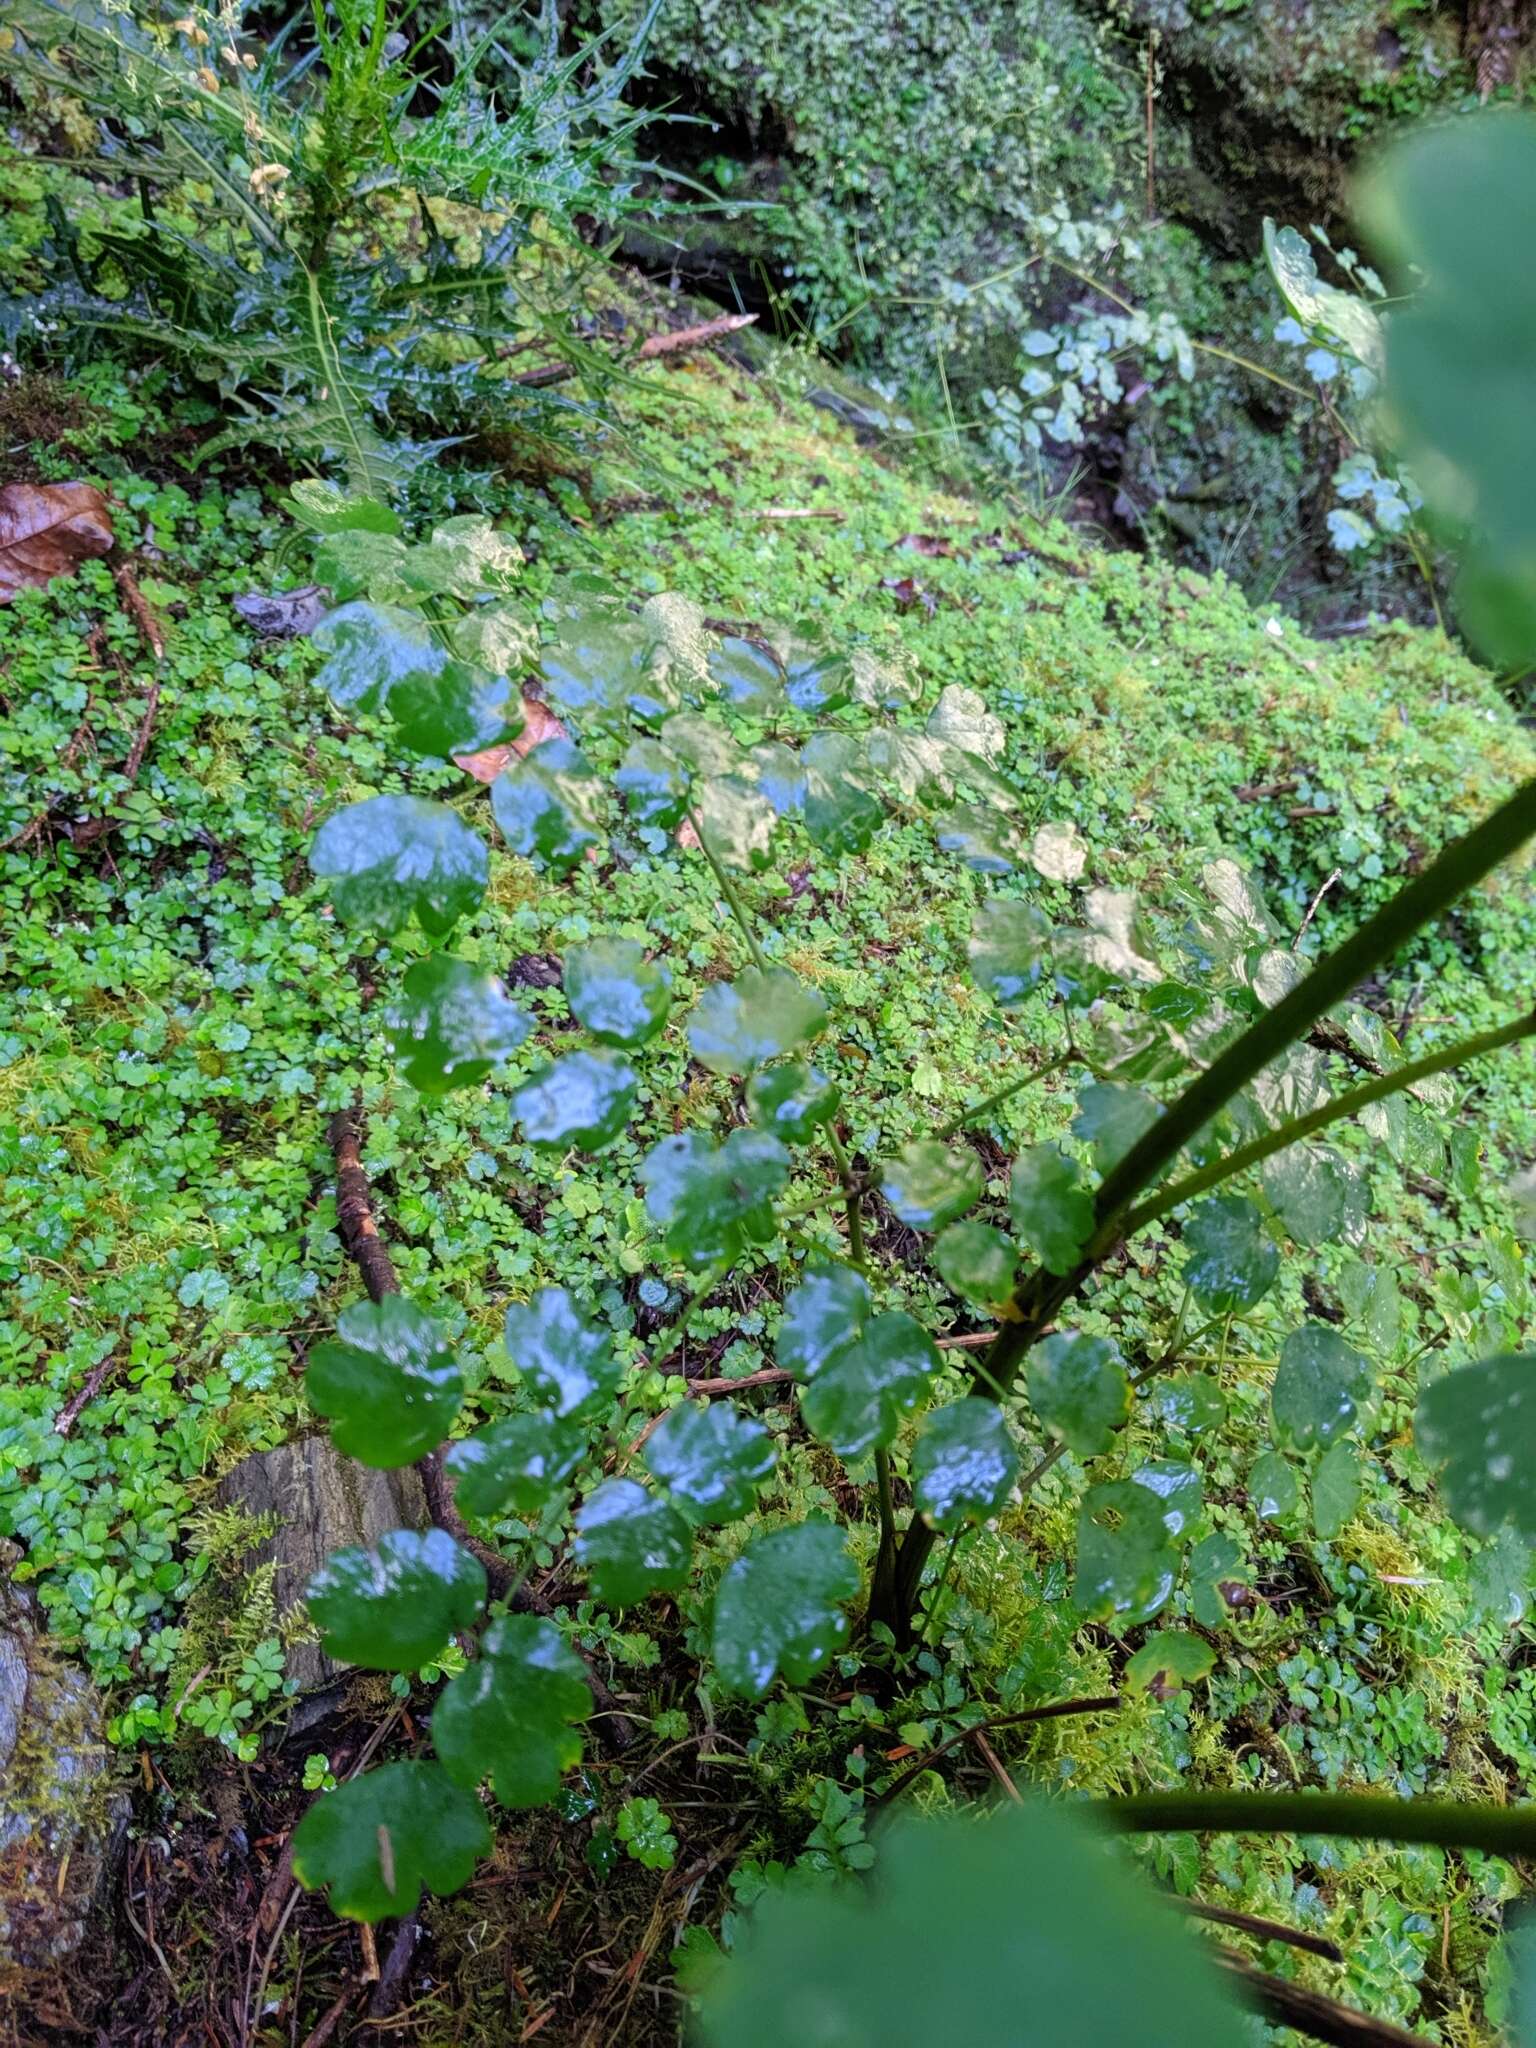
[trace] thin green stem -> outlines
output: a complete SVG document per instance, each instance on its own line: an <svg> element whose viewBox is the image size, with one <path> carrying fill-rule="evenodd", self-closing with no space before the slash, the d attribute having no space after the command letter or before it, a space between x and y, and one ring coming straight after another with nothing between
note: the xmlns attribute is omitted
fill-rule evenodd
<svg viewBox="0 0 1536 2048"><path fill-rule="evenodd" d="M1115 1798L1095 1804L1089 1811L1118 1830L1130 1832L1213 1832L1334 1836L1475 1849L1504 1858L1536 1855L1536 1804L1499 1807L1461 1802L1320 1793L1173 1792Z"/></svg>
<svg viewBox="0 0 1536 2048"><path fill-rule="evenodd" d="M962 1524L952 1534L942 1562L939 1577L929 1597L927 1616L921 1639L926 1643L931 1641L942 1614L943 1596L947 1590L962 1535L967 1532Z"/></svg>
<svg viewBox="0 0 1536 2048"><path fill-rule="evenodd" d="M760 948L746 908L726 870L713 852L696 818L690 810L688 817L723 896L743 936L753 963L758 970L764 972L768 971L768 963Z"/></svg>
<svg viewBox="0 0 1536 2048"><path fill-rule="evenodd" d="M847 1150L835 1130L829 1125L826 1130L829 1148L832 1152L843 1194L849 1239L850 1261L863 1272L869 1269L860 1205L860 1191L857 1177Z"/></svg>
<svg viewBox="0 0 1536 2048"><path fill-rule="evenodd" d="M880 1539L872 1580L870 1610L873 1619L883 1604L889 1600L894 1585L898 1548L898 1535L896 1527L889 1455L887 1450L878 1447L874 1452Z"/></svg>
<svg viewBox="0 0 1536 2048"><path fill-rule="evenodd" d="M962 1111L934 1134L941 1141L947 1140L1030 1086L1074 1064L1085 1064L1075 1050L1070 1049L1040 1066L1029 1070Z"/></svg>

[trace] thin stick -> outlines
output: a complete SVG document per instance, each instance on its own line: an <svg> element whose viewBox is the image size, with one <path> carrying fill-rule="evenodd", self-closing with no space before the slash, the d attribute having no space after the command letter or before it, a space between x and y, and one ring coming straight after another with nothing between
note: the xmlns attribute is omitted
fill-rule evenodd
<svg viewBox="0 0 1536 2048"><path fill-rule="evenodd" d="M1341 879L1342 869L1335 868L1325 879L1316 892L1311 901L1291 946L1292 953L1298 952L1306 933L1314 919L1324 896L1331 887Z"/></svg>
<svg viewBox="0 0 1536 2048"><path fill-rule="evenodd" d="M1331 1940L1263 1917L1193 1899L1170 1894L1169 1901L1179 1910L1212 1923L1246 1933L1258 1939L1278 1942L1336 1963L1345 1961L1344 1952Z"/></svg>
<svg viewBox="0 0 1536 2048"><path fill-rule="evenodd" d="M1429 2048L1428 2037L1369 2016L1295 1982L1260 1971L1243 1958L1223 1949L1216 1952L1217 1963L1237 1980L1243 2000L1268 2019L1336 2048Z"/></svg>
<svg viewBox="0 0 1536 2048"><path fill-rule="evenodd" d="M939 1744L906 1770L870 1803L869 1811L877 1811L891 1802L931 1768L938 1759L973 1736L979 1730L983 1732L1082 1714L1117 1711L1123 1703L1119 1695L1108 1695L1056 1703L987 1719L979 1723L969 1724Z"/></svg>
<svg viewBox="0 0 1536 2048"><path fill-rule="evenodd" d="M971 1737L995 1777L1012 1803L1020 1806L1024 1803L1015 1783L988 1741L982 1729L978 1727L971 1731Z"/></svg>

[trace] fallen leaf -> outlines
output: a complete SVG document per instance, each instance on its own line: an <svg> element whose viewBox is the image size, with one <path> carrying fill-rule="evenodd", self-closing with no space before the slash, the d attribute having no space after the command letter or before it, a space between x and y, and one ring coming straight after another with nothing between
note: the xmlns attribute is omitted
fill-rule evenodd
<svg viewBox="0 0 1536 2048"><path fill-rule="evenodd" d="M0 603L10 602L23 589L46 587L50 582L73 571L83 561L104 556L111 551L115 540L108 502L99 490L81 483L45 484L10 484L0 488Z"/></svg>
<svg viewBox="0 0 1536 2048"><path fill-rule="evenodd" d="M542 702L524 694L521 702L524 724L522 732L511 743L483 750L477 753L453 757L456 764L480 783L491 784L513 758L524 758L534 747L549 739L567 737L567 730Z"/></svg>
<svg viewBox="0 0 1536 2048"><path fill-rule="evenodd" d="M907 610L919 604L928 616L933 616L937 608L937 598L911 577L881 579L880 587L891 592L899 610Z"/></svg>
<svg viewBox="0 0 1536 2048"><path fill-rule="evenodd" d="M233 610L256 631L266 637L277 638L307 637L331 608L330 600L319 585L312 584L295 589L268 594L250 593L234 598Z"/></svg>
<svg viewBox="0 0 1536 2048"><path fill-rule="evenodd" d="M893 548L911 551L927 557L955 557L957 550L951 541L932 534L915 532L904 535L893 543Z"/></svg>

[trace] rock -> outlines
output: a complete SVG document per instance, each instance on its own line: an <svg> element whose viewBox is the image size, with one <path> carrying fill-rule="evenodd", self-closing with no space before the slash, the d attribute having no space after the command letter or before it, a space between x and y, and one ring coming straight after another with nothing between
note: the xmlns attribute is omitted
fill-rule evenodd
<svg viewBox="0 0 1536 2048"><path fill-rule="evenodd" d="M216 1497L221 1506L237 1505L251 1517L274 1519L276 1533L248 1552L242 1567L251 1572L271 1562L277 1566L274 1583L278 1615L285 1620L302 1602L305 1585L332 1551L349 1546L371 1547L388 1529L425 1527L428 1515L420 1480L413 1470L381 1471L365 1467L337 1452L328 1435L318 1434L246 1458L220 1481ZM300 1640L289 1645L286 1669L303 1694L336 1684L344 1669L323 1653L317 1642Z"/></svg>
<svg viewBox="0 0 1536 2048"><path fill-rule="evenodd" d="M101 1699L87 1676L57 1656L39 1634L30 1602L0 1576L0 1971L39 1971L51 1968L82 1945L93 1909L109 1883L124 1842L129 1808L105 1743ZM14 1548L0 1543L0 1571L14 1561Z"/></svg>

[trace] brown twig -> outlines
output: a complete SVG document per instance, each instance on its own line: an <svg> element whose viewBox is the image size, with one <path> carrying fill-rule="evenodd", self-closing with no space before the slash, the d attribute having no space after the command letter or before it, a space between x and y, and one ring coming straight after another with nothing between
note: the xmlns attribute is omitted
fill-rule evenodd
<svg viewBox="0 0 1536 2048"><path fill-rule="evenodd" d="M350 1979L346 1985L311 2032L305 2038L301 2048L328 2048L328 2044L333 2040L342 2019L357 1993L358 1985Z"/></svg>
<svg viewBox="0 0 1536 2048"><path fill-rule="evenodd" d="M96 1397L109 1374L114 1370L117 1360L115 1355L110 1355L93 1368L82 1385L59 1412L53 1424L54 1433L65 1439L71 1434L85 1406Z"/></svg>
<svg viewBox="0 0 1536 2048"><path fill-rule="evenodd" d="M1337 1964L1345 1960L1343 1952L1332 1940L1263 1917L1216 1905L1200 1900L1169 1895L1171 1903L1179 1910L1212 1923L1246 1933L1258 1939L1279 1942Z"/></svg>
<svg viewBox="0 0 1536 2048"><path fill-rule="evenodd" d="M123 606L158 663L164 659L165 643L161 628L142 593L130 565L126 559L115 559L110 566Z"/></svg>
<svg viewBox="0 0 1536 2048"><path fill-rule="evenodd" d="M1117 1711L1123 1703L1119 1695L1107 1695L1056 1703L995 1717L968 1725L937 1745L911 1766L870 1802L869 1811L874 1812L890 1803L927 1771L939 1758L966 1741L998 1729L1088 1713Z"/></svg>
<svg viewBox="0 0 1536 2048"><path fill-rule="evenodd" d="M420 1935L418 1913L412 1912L402 1919L396 1931L368 2004L369 2018L380 2019L391 2017L399 2004Z"/></svg>
<svg viewBox="0 0 1536 2048"><path fill-rule="evenodd" d="M1327 1996L1286 1979L1261 1971L1229 1950L1217 1950L1217 1961L1236 1979L1245 2001L1271 2022L1286 2026L1334 2048L1428 2048L1427 2036L1406 2031L1389 2022L1376 2019Z"/></svg>
<svg viewBox="0 0 1536 2048"><path fill-rule="evenodd" d="M698 349L716 340L756 323L758 316L749 314L719 316L690 328L667 331L650 336L642 344L638 352L639 360L653 360ZM511 381L527 387L545 387L567 381L579 374L576 365L554 362L519 373Z"/></svg>
<svg viewBox="0 0 1536 2048"><path fill-rule="evenodd" d="M343 1109L332 1116L327 1135L335 1159L337 1221L343 1246L356 1263L370 1299L376 1304L401 1291L399 1280L374 1218L371 1184L361 1158L361 1136L355 1113Z"/></svg>

